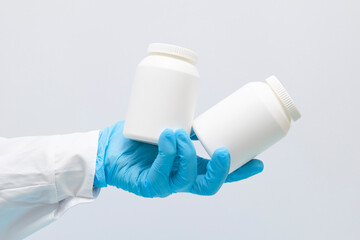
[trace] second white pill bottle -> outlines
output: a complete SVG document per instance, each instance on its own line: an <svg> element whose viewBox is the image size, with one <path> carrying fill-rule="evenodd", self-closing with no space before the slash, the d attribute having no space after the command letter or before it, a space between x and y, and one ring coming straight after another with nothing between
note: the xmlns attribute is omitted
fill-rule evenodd
<svg viewBox="0 0 360 240"><path fill-rule="evenodd" d="M277 78L273 76L268 78L265 82L252 82L247 84L211 108L195 119L193 126L194 131L207 152L211 156L218 147L225 147L229 150L231 157L230 173L246 163L285 136L290 128L291 120L296 121L301 116L293 101L283 86Z"/></svg>
<svg viewBox="0 0 360 240"><path fill-rule="evenodd" d="M135 140L156 144L161 133L165 128L178 129L183 128L190 134L192 124L194 116L200 79L198 71L195 65L197 60L197 54L189 49L173 45L160 43L151 43L148 48L148 56L143 59L139 64L137 68L133 84L123 133L125 137Z"/></svg>

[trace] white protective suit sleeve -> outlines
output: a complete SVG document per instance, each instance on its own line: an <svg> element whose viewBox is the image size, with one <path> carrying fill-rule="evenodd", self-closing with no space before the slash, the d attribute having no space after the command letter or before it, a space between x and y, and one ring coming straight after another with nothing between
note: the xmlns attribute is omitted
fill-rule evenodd
<svg viewBox="0 0 360 240"><path fill-rule="evenodd" d="M57 219L69 208L80 203L89 202L95 199L101 190L93 187L97 152L99 131L61 135L34 137L6 138L0 138L0 239L21 239L27 236Z"/></svg>

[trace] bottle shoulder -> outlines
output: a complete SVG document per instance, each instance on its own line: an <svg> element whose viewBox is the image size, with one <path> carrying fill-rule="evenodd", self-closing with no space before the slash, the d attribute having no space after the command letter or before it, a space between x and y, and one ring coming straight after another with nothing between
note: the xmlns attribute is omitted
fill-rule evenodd
<svg viewBox="0 0 360 240"><path fill-rule="evenodd" d="M186 73L200 78L199 73L195 65L181 59L176 58L164 55L148 55L147 57L143 58L141 62L138 64L138 68L145 67L150 67L167 69Z"/></svg>

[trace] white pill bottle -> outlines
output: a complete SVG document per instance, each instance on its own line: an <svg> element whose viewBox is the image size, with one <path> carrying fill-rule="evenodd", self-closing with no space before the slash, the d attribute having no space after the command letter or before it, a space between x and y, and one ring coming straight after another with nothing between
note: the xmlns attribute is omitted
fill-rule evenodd
<svg viewBox="0 0 360 240"><path fill-rule="evenodd" d="M243 165L275 143L285 136L290 128L291 120L297 121L301 116L293 101L279 80L274 76L268 78L265 82L252 82L247 84L211 108L202 114L194 120L193 129L202 144L210 156L211 156L218 147L225 147L229 150L231 157L230 173Z"/></svg>
<svg viewBox="0 0 360 240"><path fill-rule="evenodd" d="M189 49L173 45L160 43L151 43L148 48L148 56L143 59L138 65L134 79L123 132L124 136L131 139L154 144L158 144L158 139L162 131L167 128L176 129L183 128L190 134L192 124L194 116L200 79L198 71L195 65L197 60L197 54Z"/></svg>

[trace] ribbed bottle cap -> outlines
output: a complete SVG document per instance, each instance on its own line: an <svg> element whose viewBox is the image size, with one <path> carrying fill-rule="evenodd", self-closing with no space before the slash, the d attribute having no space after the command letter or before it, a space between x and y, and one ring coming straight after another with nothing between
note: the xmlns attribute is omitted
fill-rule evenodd
<svg viewBox="0 0 360 240"><path fill-rule="evenodd" d="M161 53L176 56L184 59L193 64L196 64L197 60L197 55L194 51L181 47L175 45L160 43L151 43L148 48L148 53Z"/></svg>
<svg viewBox="0 0 360 240"><path fill-rule="evenodd" d="M265 80L267 83L276 94L283 105L290 115L291 117L294 121L298 120L301 116L301 115L294 103L292 99L284 87L281 83L275 76L271 76Z"/></svg>

